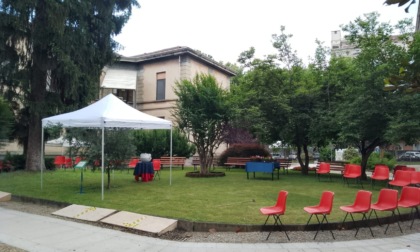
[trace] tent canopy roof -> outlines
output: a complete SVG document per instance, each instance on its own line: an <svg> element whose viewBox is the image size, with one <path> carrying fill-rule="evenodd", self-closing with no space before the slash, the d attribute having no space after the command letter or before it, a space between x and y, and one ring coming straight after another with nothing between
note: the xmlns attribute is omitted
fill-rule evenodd
<svg viewBox="0 0 420 252"><path fill-rule="evenodd" d="M122 128L145 129L170 129L172 126L172 122L167 120L143 113L136 109L128 105L114 95L110 94L100 100L84 108L75 111L54 116L42 119L42 127L45 127L49 125L60 124L64 127L77 127L104 128L109 127Z"/></svg>

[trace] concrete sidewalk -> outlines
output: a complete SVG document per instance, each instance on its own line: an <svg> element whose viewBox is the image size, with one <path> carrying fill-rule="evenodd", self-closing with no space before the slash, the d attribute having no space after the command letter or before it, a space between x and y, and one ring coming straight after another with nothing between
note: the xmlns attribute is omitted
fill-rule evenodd
<svg viewBox="0 0 420 252"><path fill-rule="evenodd" d="M47 252L52 251L126 251L146 251L150 252L159 251L230 251L313 251L392 251L399 252L420 251L420 233L391 238L319 243L315 242L305 243L211 243L198 243L171 241L137 235L81 223L55 218L25 213L0 207L0 242L29 251Z"/></svg>

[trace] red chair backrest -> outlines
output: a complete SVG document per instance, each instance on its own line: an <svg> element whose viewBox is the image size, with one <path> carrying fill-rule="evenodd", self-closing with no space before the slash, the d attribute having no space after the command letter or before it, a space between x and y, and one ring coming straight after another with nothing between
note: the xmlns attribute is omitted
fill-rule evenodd
<svg viewBox="0 0 420 252"><path fill-rule="evenodd" d="M153 159L152 161L154 170L156 171L161 169L161 160L159 159Z"/></svg>
<svg viewBox="0 0 420 252"><path fill-rule="evenodd" d="M420 205L420 188L408 186L406 186L402 188L402 189L399 201L409 202L414 206Z"/></svg>
<svg viewBox="0 0 420 252"><path fill-rule="evenodd" d="M128 166L128 167L133 168L134 168L139 161L139 159L137 158L132 158L129 163Z"/></svg>
<svg viewBox="0 0 420 252"><path fill-rule="evenodd" d="M330 213L332 209L333 204L334 192L330 191L324 191L321 196L321 198L320 202L319 207L322 208L325 214L330 214Z"/></svg>
<svg viewBox="0 0 420 252"><path fill-rule="evenodd" d="M72 159L70 158L65 158L65 166L68 167L72 167Z"/></svg>
<svg viewBox="0 0 420 252"><path fill-rule="evenodd" d="M413 172L411 171L397 170L394 177L394 181L401 181L405 182L409 184L411 183L411 175Z"/></svg>
<svg viewBox="0 0 420 252"><path fill-rule="evenodd" d="M77 156L75 159L74 165L75 164L76 165L77 164L82 160L81 157Z"/></svg>
<svg viewBox="0 0 420 252"><path fill-rule="evenodd" d="M383 188L385 189L381 189L378 198L378 200L376 204L383 206L384 206L387 208L393 208L393 209L397 208L398 204L398 191L393 189L389 189Z"/></svg>
<svg viewBox="0 0 420 252"><path fill-rule="evenodd" d="M358 176L361 176L361 166L359 165L354 164L350 164L350 173Z"/></svg>
<svg viewBox="0 0 420 252"><path fill-rule="evenodd" d="M319 166L319 167L318 171L321 172L329 172L330 170L330 164L325 162L321 162Z"/></svg>
<svg viewBox="0 0 420 252"><path fill-rule="evenodd" d="M359 190L356 195L356 200L355 198L354 206L359 208L361 210L366 212L370 210L372 196L372 192L364 190Z"/></svg>
<svg viewBox="0 0 420 252"><path fill-rule="evenodd" d="M288 194L288 191L285 191L283 190L279 192L276 204L275 206L278 207L282 208L284 212L286 209L286 202Z"/></svg>
<svg viewBox="0 0 420 252"><path fill-rule="evenodd" d="M393 170L393 176L395 176L396 171L401 170L404 168L406 168L406 165L396 165Z"/></svg>
<svg viewBox="0 0 420 252"><path fill-rule="evenodd" d="M415 171L417 170L413 167L402 167L402 170L405 171Z"/></svg>
<svg viewBox="0 0 420 252"><path fill-rule="evenodd" d="M411 175L411 184L420 184L420 171L415 171L417 172L412 172Z"/></svg>
<svg viewBox="0 0 420 252"><path fill-rule="evenodd" d="M374 171L372 175L372 177L382 177L389 178L389 167L385 165L380 164L376 164L378 165L375 165Z"/></svg>
<svg viewBox="0 0 420 252"><path fill-rule="evenodd" d="M65 160L65 156L61 156L63 155L59 156L56 156L54 160L54 164L57 165L64 165L66 163Z"/></svg>
<svg viewBox="0 0 420 252"><path fill-rule="evenodd" d="M343 175L345 176L349 174L350 174L351 166L351 164L345 164L344 169Z"/></svg>

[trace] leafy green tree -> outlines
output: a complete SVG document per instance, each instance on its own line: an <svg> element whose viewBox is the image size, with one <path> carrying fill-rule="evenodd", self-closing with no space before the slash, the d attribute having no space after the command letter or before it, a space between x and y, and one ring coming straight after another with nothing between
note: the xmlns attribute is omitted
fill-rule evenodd
<svg viewBox="0 0 420 252"><path fill-rule="evenodd" d="M366 166L369 157L376 147L385 145L389 140L384 136L390 124L390 120L395 114L395 108L391 106L391 96L383 90L383 81L389 73L398 72L398 64L404 56L404 48L395 44L391 39L393 31L393 27L388 24L378 22L379 14L375 13L365 14L364 18L359 17L355 21L343 26L343 30L349 33L348 40L361 50L360 54L353 60L354 68L353 75L348 78L344 84L341 101L336 107L336 120L340 128L339 138L345 143L350 143L354 146L357 146L362 156L361 164L363 171L363 178L366 179Z"/></svg>
<svg viewBox="0 0 420 252"><path fill-rule="evenodd" d="M11 130L13 122L13 115L11 110L7 103L0 97L0 147L3 146L5 141L9 140Z"/></svg>
<svg viewBox="0 0 420 252"><path fill-rule="evenodd" d="M162 156L169 156L170 152L170 131L166 130L137 130L133 132L134 138L133 143L136 147L136 154L137 156L143 153L151 153L152 158L158 158ZM195 149L194 145L190 144L188 138L176 127L173 128L172 141L173 145L172 154L175 156L190 157L195 153Z"/></svg>
<svg viewBox="0 0 420 252"><path fill-rule="evenodd" d="M107 188L110 189L111 179L111 169L123 168L125 160L128 160L135 155L135 149L133 133L126 129L110 128L105 130L104 149L104 154L105 160L104 160L107 176ZM72 140L74 137L76 140L75 147L79 152L74 152L84 157L92 162L102 159L102 131L97 129L70 128L66 130L66 134L65 138Z"/></svg>
<svg viewBox="0 0 420 252"><path fill-rule="evenodd" d="M86 0L82 1L22 0L2 0L0 4L0 59L2 66L0 70L0 84L5 91L5 98L11 102L19 123L16 128L20 129L19 136L23 144L26 155L26 170L40 170L39 162L41 151L41 119L50 115L75 109L85 105L97 97L98 81L103 67L115 59L114 50L119 46L112 38L121 32L123 26L131 15L132 6L138 6L137 0L112 0L108 1Z"/></svg>
<svg viewBox="0 0 420 252"><path fill-rule="evenodd" d="M175 109L171 112L178 126L195 146L200 160L200 174L208 174L213 160L215 150L223 142L223 131L228 122L230 109L227 105L228 95L227 91L223 90L212 75L198 74L191 80L184 79L175 83L175 93L178 98Z"/></svg>

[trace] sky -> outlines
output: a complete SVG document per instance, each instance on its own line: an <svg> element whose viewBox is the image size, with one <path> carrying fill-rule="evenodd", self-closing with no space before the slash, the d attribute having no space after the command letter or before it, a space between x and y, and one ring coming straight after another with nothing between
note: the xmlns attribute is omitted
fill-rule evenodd
<svg viewBox="0 0 420 252"><path fill-rule="evenodd" d="M394 5L388 6L383 4L385 0L291 0L287 1L277 0L244 0L238 1L228 0L137 0L141 7L133 9L132 16L119 35L114 38L124 47L118 53L127 56L132 56L147 53L178 46L186 46L212 56L217 61L236 63L240 53L254 47L256 51L255 56L260 59L269 54L277 54L272 45L272 34L281 34L280 27L285 26L285 33L294 35L290 41L292 49L297 52L298 57L308 64L308 57L314 58L316 46L315 39L321 40L329 48L331 44L331 32L335 30L341 30L340 26L347 24L364 15L375 11L380 14L379 20L393 25L405 18L413 18L414 26L418 3L411 6L408 14L404 10L405 6L401 7Z"/></svg>

